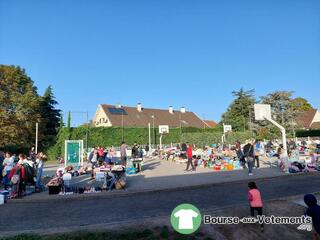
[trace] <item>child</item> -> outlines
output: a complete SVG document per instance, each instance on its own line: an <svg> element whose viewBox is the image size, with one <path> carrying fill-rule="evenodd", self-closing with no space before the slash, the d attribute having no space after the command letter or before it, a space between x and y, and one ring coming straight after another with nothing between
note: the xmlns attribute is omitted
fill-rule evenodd
<svg viewBox="0 0 320 240"><path fill-rule="evenodd" d="M262 214L263 203L262 202L260 191L258 190L255 182L249 182L248 185L249 189L250 189L248 193L248 198L250 205L251 216L254 217L254 213L256 209L259 215L261 216ZM261 225L261 232L265 231L264 230L264 227L262 223Z"/></svg>
<svg viewBox="0 0 320 240"><path fill-rule="evenodd" d="M312 194L306 194L304 197L304 201L308 207L305 214L308 216L310 216L312 218L313 230L313 239L318 239L320 232L320 207L317 203L317 201L316 197Z"/></svg>

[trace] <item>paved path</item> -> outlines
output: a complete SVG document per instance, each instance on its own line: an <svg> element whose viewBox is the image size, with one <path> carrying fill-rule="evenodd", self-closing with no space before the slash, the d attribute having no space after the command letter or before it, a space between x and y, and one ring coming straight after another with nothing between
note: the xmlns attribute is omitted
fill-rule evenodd
<svg viewBox="0 0 320 240"><path fill-rule="evenodd" d="M0 207L1 211L0 224L0 234L15 233L18 231L30 231L46 233L54 227L57 232L65 227L72 228L79 228L87 229L90 225L99 224L106 227L113 225L120 226L121 223L130 222L139 222L146 218L168 217L167 225L169 222L169 217L173 208L182 203L190 203L195 205L202 211L229 206L247 204L247 182L234 182L232 183L225 183L191 189L152 192L152 193L131 194L123 196L106 196L95 199L64 201L34 202L12 201ZM256 181L262 193L264 200L268 200L311 192L318 192L320 188L320 177L319 173L311 173L313 174L290 175L268 179L261 179Z"/></svg>
<svg viewBox="0 0 320 240"><path fill-rule="evenodd" d="M125 194L150 191L156 191L180 188L187 188L196 186L229 182L240 181L247 181L257 179L283 176L285 174L275 167L271 168L265 162L261 161L262 168L254 170L254 175L249 177L247 169L228 171L213 171L212 169L206 168L198 167L196 172L184 173L185 164L179 164L168 161L161 161L158 159L149 159L144 163L142 172L135 175L127 175L127 187L125 191L122 190L104 193L104 195L117 194ZM48 201L53 199L76 198L83 198L85 197L77 194L70 196L56 196L48 195L48 191L40 194L34 194L21 200L23 201ZM90 174L74 178L77 186L94 186L100 184L90 180ZM86 198L95 197L96 194L85 195Z"/></svg>

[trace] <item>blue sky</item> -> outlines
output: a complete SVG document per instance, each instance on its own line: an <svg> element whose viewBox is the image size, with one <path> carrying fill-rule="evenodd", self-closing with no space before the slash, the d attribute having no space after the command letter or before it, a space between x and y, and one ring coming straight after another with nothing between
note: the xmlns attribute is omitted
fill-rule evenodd
<svg viewBox="0 0 320 240"><path fill-rule="evenodd" d="M232 100L232 91L241 88L250 89L255 88L257 97L276 90L295 90L295 95L307 98L314 107L320 107L319 87L320 73L320 1L316 0L218 0L165 0L67 1L17 1L1 0L0 5L0 63L19 65L26 69L29 76L33 79L41 94L48 85L52 84L60 108L64 111L89 111L90 116L94 115L97 105L101 103L132 105L141 102L144 107L167 108L171 105L177 109L181 106L195 112L201 117L218 121ZM73 124L84 122L86 117L82 114L74 114Z"/></svg>

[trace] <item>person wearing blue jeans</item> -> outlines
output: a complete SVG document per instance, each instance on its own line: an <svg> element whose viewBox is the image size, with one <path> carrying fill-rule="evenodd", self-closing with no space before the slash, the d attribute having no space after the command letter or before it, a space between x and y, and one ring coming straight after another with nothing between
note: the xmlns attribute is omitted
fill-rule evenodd
<svg viewBox="0 0 320 240"><path fill-rule="evenodd" d="M42 154L39 154L39 155L36 160L37 171L36 176L36 190L38 191L42 191L44 190L44 186L42 182L43 169L44 161L46 158L46 156Z"/></svg>

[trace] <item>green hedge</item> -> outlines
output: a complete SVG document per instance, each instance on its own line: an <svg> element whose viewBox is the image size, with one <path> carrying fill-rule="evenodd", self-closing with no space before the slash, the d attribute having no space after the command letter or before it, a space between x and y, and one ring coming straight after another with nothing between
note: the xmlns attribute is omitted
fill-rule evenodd
<svg viewBox="0 0 320 240"><path fill-rule="evenodd" d="M207 146L205 145L210 145L221 142L222 132L205 132L201 133L184 133L182 136L182 141L191 143L195 144L200 147ZM226 133L225 143L230 144L234 144L238 139L240 142L244 142L246 140L251 138L251 132L232 132L227 134Z"/></svg>
<svg viewBox="0 0 320 240"><path fill-rule="evenodd" d="M296 133L296 137L320 137L320 129L315 129L311 130L297 130Z"/></svg>
<svg viewBox="0 0 320 240"><path fill-rule="evenodd" d="M128 145L132 145L135 142L144 145L148 144L149 139L148 128L127 128L111 127L109 128L100 127L96 128L88 128L88 147L101 146L120 146L122 139L122 131L123 133L124 140ZM222 131L222 127L221 126L211 129L185 128L181 128L170 129L169 134L164 135L162 139L163 144L179 143L183 141L193 143L200 146L221 142ZM84 140L84 144L86 147L86 135L87 129L84 127L78 127L69 129L65 128L61 129L57 137L57 141L55 145L51 147L48 151L49 158L53 160L64 154L64 141L68 139L73 140ZM251 137L250 132L236 132L227 134L226 141L228 143L234 143L238 138L241 142ZM151 135L152 143L159 144L159 137L158 128L151 129Z"/></svg>

